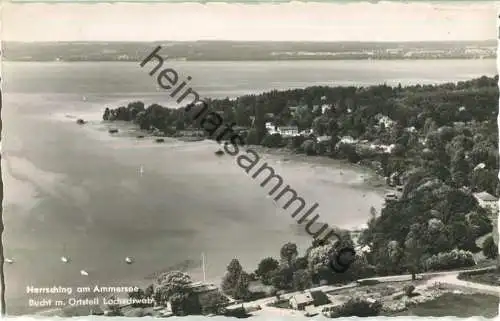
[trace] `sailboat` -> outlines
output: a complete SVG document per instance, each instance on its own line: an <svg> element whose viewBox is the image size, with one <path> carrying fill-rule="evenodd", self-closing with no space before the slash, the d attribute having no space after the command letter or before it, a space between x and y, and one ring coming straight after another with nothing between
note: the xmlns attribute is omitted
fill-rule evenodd
<svg viewBox="0 0 500 321"><path fill-rule="evenodd" d="M202 253L202 263L203 277L203 281L206 282L206 278L205 263L205 255L206 254Z"/></svg>
<svg viewBox="0 0 500 321"><path fill-rule="evenodd" d="M60 258L63 263L67 263L69 262L69 258L65 256L61 256L61 258ZM64 245L63 252L64 253L66 253L66 245Z"/></svg>

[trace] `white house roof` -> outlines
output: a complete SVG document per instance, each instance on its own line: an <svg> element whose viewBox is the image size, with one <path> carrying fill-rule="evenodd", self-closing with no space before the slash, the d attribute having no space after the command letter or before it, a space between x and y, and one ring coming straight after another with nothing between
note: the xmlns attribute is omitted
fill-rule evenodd
<svg viewBox="0 0 500 321"><path fill-rule="evenodd" d="M497 201L498 199L494 196L485 191L478 193L474 193L474 197L483 201Z"/></svg>
<svg viewBox="0 0 500 321"><path fill-rule="evenodd" d="M307 293L303 293L295 295L290 299L294 299L297 303L297 304L301 304L308 303L314 301L314 300L311 295L310 292L305 292Z"/></svg>
<svg viewBox="0 0 500 321"><path fill-rule="evenodd" d="M320 136L316 138L318 139L317 140L318 142L327 141L331 139L331 136Z"/></svg>
<svg viewBox="0 0 500 321"><path fill-rule="evenodd" d="M196 292L201 292L217 290L219 288L213 284L206 283L200 282L194 282L188 285L188 287L192 290Z"/></svg>
<svg viewBox="0 0 500 321"><path fill-rule="evenodd" d="M484 163L480 163L472 170L484 169L486 166Z"/></svg>

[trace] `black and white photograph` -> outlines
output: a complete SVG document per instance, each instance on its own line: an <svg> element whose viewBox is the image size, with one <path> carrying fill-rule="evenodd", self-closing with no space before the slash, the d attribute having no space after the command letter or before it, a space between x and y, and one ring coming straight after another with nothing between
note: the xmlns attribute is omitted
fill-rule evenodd
<svg viewBox="0 0 500 321"><path fill-rule="evenodd" d="M3 2L1 10L1 181L3 186L0 229L0 307L2 316L75 317L80 316L180 318L194 316L226 318L323 320L344 317L498 317L500 298L500 262L498 246L499 163L497 42L500 22L496 3L485 1L428 2L366 1L239 3L208 2L166 2L50 3Z"/></svg>

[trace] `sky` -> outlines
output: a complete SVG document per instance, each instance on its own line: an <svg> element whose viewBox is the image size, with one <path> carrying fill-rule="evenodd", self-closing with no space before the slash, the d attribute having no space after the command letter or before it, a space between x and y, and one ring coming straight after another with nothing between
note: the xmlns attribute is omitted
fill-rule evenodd
<svg viewBox="0 0 500 321"><path fill-rule="evenodd" d="M180 4L153 3L149 4L131 3L65 4L21 4L5 3L2 9L2 38L6 40L23 41L147 41L164 40L181 41L204 40L277 41L422 41L487 40L497 38L497 23L498 3L477 1L473 3L450 4L428 3L396 3L392 2L336 4L293 2L281 4L268 4L252 5L217 3L199 4L194 3Z"/></svg>

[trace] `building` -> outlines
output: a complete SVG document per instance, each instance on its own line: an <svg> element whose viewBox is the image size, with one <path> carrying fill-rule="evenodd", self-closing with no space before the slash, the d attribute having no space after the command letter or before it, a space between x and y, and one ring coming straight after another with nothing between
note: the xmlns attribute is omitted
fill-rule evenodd
<svg viewBox="0 0 500 321"><path fill-rule="evenodd" d="M322 136L317 137L317 139L316 139L318 143L325 142L329 142L332 138L332 136L327 136L326 135Z"/></svg>
<svg viewBox="0 0 500 321"><path fill-rule="evenodd" d="M294 106L288 107L289 110L291 115L294 116L298 111L299 113L302 109L306 109L309 107L306 105L303 105L299 106Z"/></svg>
<svg viewBox="0 0 500 321"><path fill-rule="evenodd" d="M270 120L274 120L275 116L275 114L273 113L267 113L264 115L265 119Z"/></svg>
<svg viewBox="0 0 500 321"><path fill-rule="evenodd" d="M295 295L290 298L289 303L292 308L296 310L305 310L306 306L311 306L309 305L319 306L331 303L329 299L325 293L321 291L309 291Z"/></svg>
<svg viewBox="0 0 500 321"><path fill-rule="evenodd" d="M265 127L268 133L271 135L275 134L280 133L277 126L270 122L266 122L268 123L265 123Z"/></svg>
<svg viewBox="0 0 500 321"><path fill-rule="evenodd" d="M349 144L354 144L358 142L359 141L355 139L351 136L344 136L340 139L340 143Z"/></svg>
<svg viewBox="0 0 500 321"><path fill-rule="evenodd" d="M268 121L265 125L267 131L270 135L275 134L279 134L283 137L292 137L297 136L299 135L299 131L297 126L281 126L279 127Z"/></svg>
<svg viewBox="0 0 500 321"><path fill-rule="evenodd" d="M370 149L377 151L380 151L386 153L391 153L394 148L395 148L395 144L388 145L378 144L370 144Z"/></svg>
<svg viewBox="0 0 500 321"><path fill-rule="evenodd" d="M498 199L494 196L485 191L481 192L472 194L476 199L481 207L487 209L491 210L495 215L498 211Z"/></svg>
<svg viewBox="0 0 500 321"><path fill-rule="evenodd" d="M187 286L190 290L190 298L195 302L197 301L199 303L202 313L206 312L214 313L221 307L230 303L229 298L222 294L219 289L216 285L210 283L198 282L194 282Z"/></svg>
<svg viewBox="0 0 500 321"><path fill-rule="evenodd" d="M182 136L195 137L203 137L205 134L203 130L193 129L184 129L186 130L181 130L177 132Z"/></svg>
<svg viewBox="0 0 500 321"><path fill-rule="evenodd" d="M299 135L301 135L306 137L314 134L314 131L311 129L308 129L304 130L300 132L299 131Z"/></svg>
<svg viewBox="0 0 500 321"><path fill-rule="evenodd" d="M393 126L395 122L389 117L385 115L379 114L378 113L375 117L376 121L377 120L379 125L383 124L385 128L389 128Z"/></svg>
<svg viewBox="0 0 500 321"><path fill-rule="evenodd" d="M479 163L478 165L474 167L473 171L475 171L486 168L486 165L483 163Z"/></svg>
<svg viewBox="0 0 500 321"><path fill-rule="evenodd" d="M297 126L282 126L284 127L279 127L278 130L283 137L292 137L297 136L299 135L299 131Z"/></svg>

